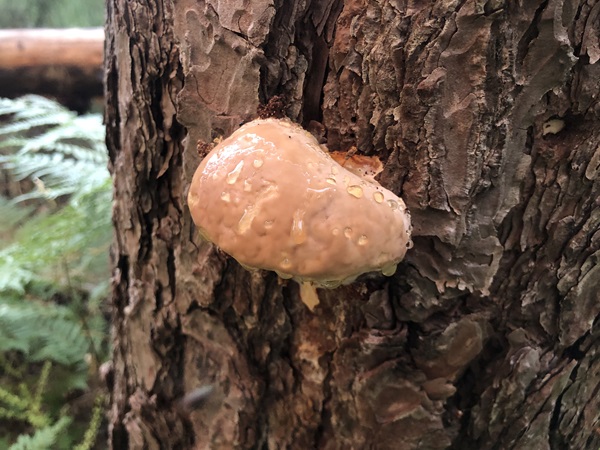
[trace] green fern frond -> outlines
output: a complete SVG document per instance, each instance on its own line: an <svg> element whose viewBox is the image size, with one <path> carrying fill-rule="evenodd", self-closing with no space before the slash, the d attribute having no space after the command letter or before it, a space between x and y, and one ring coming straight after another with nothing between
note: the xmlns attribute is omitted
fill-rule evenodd
<svg viewBox="0 0 600 450"><path fill-rule="evenodd" d="M63 113L58 116L50 116L46 118L48 123L41 124L54 126L42 134L30 137L23 137L23 131L32 130L42 125L32 122L30 118L16 124L12 123L0 128L0 136L4 135L6 140L3 147L20 147L23 152L40 152L46 150L57 151L65 155L70 155L78 159L87 159L91 154L96 162L102 162L107 159L101 154L104 149L103 143L103 135L100 114L94 114L72 117L64 117ZM95 150L96 154L90 153L87 149ZM12 130L15 126L19 130Z"/></svg>
<svg viewBox="0 0 600 450"><path fill-rule="evenodd" d="M29 178L34 180L37 189L13 199L17 202L32 198L40 198L55 199L61 196L87 192L104 183L109 179L108 172L104 166L98 167L88 161L65 158L61 153L48 154L21 153L0 158L0 163L11 172L17 181Z"/></svg>
<svg viewBox="0 0 600 450"><path fill-rule="evenodd" d="M41 361L50 360L65 365L85 369L85 356L90 350L90 343L78 319L68 307L51 304L29 301L23 303L5 299L0 304L0 352L15 350L26 354L31 361Z"/></svg>
<svg viewBox="0 0 600 450"><path fill-rule="evenodd" d="M38 408L34 408L30 398L29 392L27 390L25 398L20 398L0 386L0 419L15 420L28 423L37 428L45 427L49 424L50 418Z"/></svg>
<svg viewBox="0 0 600 450"><path fill-rule="evenodd" d="M47 450L53 448L59 437L67 428L71 424L72 420L70 417L62 417L57 422L52 425L38 429L33 435L21 435L15 443L8 450Z"/></svg>
<svg viewBox="0 0 600 450"><path fill-rule="evenodd" d="M45 117L49 115L48 112L60 112L72 117L76 114L53 100L37 95L26 95L15 99L0 98L0 116L7 115L14 115L17 121L23 121L28 118Z"/></svg>
<svg viewBox="0 0 600 450"><path fill-rule="evenodd" d="M25 399L6 390L0 386L0 403L2 403L9 407L13 411L17 411L21 410L23 411L27 410L29 403L28 399ZM8 417L7 415L3 417Z"/></svg>
<svg viewBox="0 0 600 450"><path fill-rule="evenodd" d="M92 412L92 416L87 429L84 434L84 437L81 443L76 446L73 450L88 450L92 449L97 437L102 422L104 411L105 395L98 395L96 398L94 407Z"/></svg>
<svg viewBox="0 0 600 450"><path fill-rule="evenodd" d="M0 216L2 219L0 222L0 246L2 246L4 241L8 241L12 236L15 227L32 213L32 208L22 205L17 205L12 201L1 196L0 197Z"/></svg>
<svg viewBox="0 0 600 450"><path fill-rule="evenodd" d="M104 128L100 115L77 116L55 102L36 96L29 96L14 100L0 99L0 117L8 118L9 122L0 129L0 136L12 152L0 157L0 165L17 180L31 179L35 188L15 198L14 203L29 200L53 200L68 197L68 203L58 210L52 202L49 214L32 216L26 222L22 220L18 231L11 236L13 243L0 248L0 291L6 289L24 291L25 285L41 275L59 283L66 283L69 277L91 283L108 276L108 246L111 239L111 186L107 163L107 153L104 141ZM102 273L99 277L87 276Z"/></svg>
<svg viewBox="0 0 600 450"><path fill-rule="evenodd" d="M110 186L108 182L94 191L79 195L68 205L53 214L29 218L29 222L23 224L15 234L13 244L0 250L0 290L9 288L23 291L26 283L31 281L37 275L64 285L71 281L80 280L84 283L94 283L108 278L108 250L112 235L111 220L111 197Z"/></svg>
<svg viewBox="0 0 600 450"><path fill-rule="evenodd" d="M66 122L74 118L76 114L53 101L40 96L32 95L28 95L17 99L6 99L0 98L0 116L11 116L11 120L7 123L0 126L0 136L5 136L30 130L34 128Z"/></svg>
<svg viewBox="0 0 600 450"><path fill-rule="evenodd" d="M40 413L43 399L43 395L46 389L52 366L52 362L50 360L46 360L43 366L37 383L36 390L31 403L30 408L33 413Z"/></svg>
<svg viewBox="0 0 600 450"><path fill-rule="evenodd" d="M26 285L35 279L35 273L15 263L13 263L14 259L11 255L4 255L0 254L0 291L9 291L24 292Z"/></svg>
<svg viewBox="0 0 600 450"><path fill-rule="evenodd" d="M30 436L20 436L11 449L72 448L72 439L65 432L71 419L64 418L50 426L59 411L52 404L64 404L64 393L86 388L90 361L97 361L106 354L107 326L101 305L109 287L108 249L112 236L111 211L112 202L111 181L107 168L107 153L104 143L104 130L100 116L79 116L54 102L34 96L15 100L0 99L0 168L14 180L28 180L10 191L21 195L12 199L0 198L0 215L9 218L0 225L0 375L0 417L20 421L35 432ZM90 449L101 419L96 407L81 447ZM21 361L22 369L9 371L1 369L16 357ZM42 361L43 367L33 388L31 374L39 372ZM60 298L65 304L55 304L55 297ZM30 379L20 382L19 373ZM14 442L14 435L6 441Z"/></svg>
<svg viewBox="0 0 600 450"><path fill-rule="evenodd" d="M45 188L25 195L18 200L39 197L55 198L77 192L88 187L93 188L109 179L107 165L108 159L104 139L104 129L101 116L97 114L79 116L63 107L59 104L37 96L27 96L16 100L0 99L0 119L8 122L0 126L0 148L4 148L4 156L0 157L0 165L11 172L16 179L35 178L40 180Z"/></svg>

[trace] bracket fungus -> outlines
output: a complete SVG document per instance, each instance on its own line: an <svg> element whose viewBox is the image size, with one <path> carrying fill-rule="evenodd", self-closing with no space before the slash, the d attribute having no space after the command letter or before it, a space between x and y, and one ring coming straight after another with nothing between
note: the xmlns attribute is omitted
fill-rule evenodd
<svg viewBox="0 0 600 450"><path fill-rule="evenodd" d="M365 272L380 271L385 275L392 275L411 244L409 215L402 200L367 176L362 177L338 164L319 144L311 134L287 119L258 119L244 125L217 145L204 159L195 172L188 194L188 203L192 217L202 237L214 243L245 267L272 270L285 279L292 278L301 283L301 298L311 310L318 302L315 287L334 287L351 282Z"/></svg>

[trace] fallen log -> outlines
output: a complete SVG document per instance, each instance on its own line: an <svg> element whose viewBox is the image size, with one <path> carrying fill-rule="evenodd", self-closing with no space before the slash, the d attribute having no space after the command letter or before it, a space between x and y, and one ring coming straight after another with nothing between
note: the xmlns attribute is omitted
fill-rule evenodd
<svg viewBox="0 0 600 450"><path fill-rule="evenodd" d="M80 111L86 110L94 97L102 96L104 32L102 28L92 28L90 29L22 29L0 30L0 96L13 98L29 93L33 93L53 97L70 108Z"/></svg>

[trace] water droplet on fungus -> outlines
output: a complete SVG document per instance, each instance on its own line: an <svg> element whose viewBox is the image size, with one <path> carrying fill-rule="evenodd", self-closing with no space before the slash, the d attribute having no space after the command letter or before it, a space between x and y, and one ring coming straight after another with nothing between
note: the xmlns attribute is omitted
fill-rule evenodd
<svg viewBox="0 0 600 450"><path fill-rule="evenodd" d="M227 192L222 192L221 197L221 199L225 202L229 203L231 199L230 194Z"/></svg>
<svg viewBox="0 0 600 450"><path fill-rule="evenodd" d="M249 230L254 219L257 213L257 211L254 205L249 205L245 210L243 214L238 223L237 230L239 234L245 234Z"/></svg>
<svg viewBox="0 0 600 450"><path fill-rule="evenodd" d="M377 191L373 193L374 200L378 203L382 203L384 199L384 195L381 192Z"/></svg>
<svg viewBox="0 0 600 450"><path fill-rule="evenodd" d="M391 209L393 210L397 210L399 206L397 202L394 200L388 200L387 202Z"/></svg>
<svg viewBox="0 0 600 450"><path fill-rule="evenodd" d="M272 220L265 220L264 223L264 227L267 229L269 229L273 227L274 221Z"/></svg>
<svg viewBox="0 0 600 450"><path fill-rule="evenodd" d="M255 159L253 162L253 166L256 168L260 168L263 164L265 162L261 159Z"/></svg>
<svg viewBox="0 0 600 450"><path fill-rule="evenodd" d="M296 210L293 215L293 221L291 230L290 234L295 244L301 244L306 241L307 235L306 237L306 232L304 228L304 223L303 219L304 217L305 211L300 210Z"/></svg>
<svg viewBox="0 0 600 450"><path fill-rule="evenodd" d="M256 196L254 204L249 204L245 209L243 214L238 223L237 230L238 234L245 234L250 228L253 221L260 212L264 204L274 199L278 196L277 191L277 186L273 185L269 185L261 190Z"/></svg>
<svg viewBox="0 0 600 450"><path fill-rule="evenodd" d="M358 245L363 246L367 244L368 242L368 237L365 235L361 235L357 241Z"/></svg>
<svg viewBox="0 0 600 450"><path fill-rule="evenodd" d="M352 185L347 188L347 192L353 196L357 198L361 198L363 195L363 190L360 186L356 185Z"/></svg>
<svg viewBox="0 0 600 450"><path fill-rule="evenodd" d="M352 235L352 229L350 227L346 227L344 230L344 236L349 239Z"/></svg>
<svg viewBox="0 0 600 450"><path fill-rule="evenodd" d="M231 172L227 174L226 180L227 184L234 184L237 180L240 174L244 164L244 162L242 159Z"/></svg>
<svg viewBox="0 0 600 450"><path fill-rule="evenodd" d="M391 264L387 266L384 266L382 269L382 274L385 276L391 276L395 273L397 268L397 264Z"/></svg>
<svg viewBox="0 0 600 450"><path fill-rule="evenodd" d="M289 258L288 257L284 257L281 262L280 265L281 268L285 270L290 269L292 266L292 264Z"/></svg>
<svg viewBox="0 0 600 450"><path fill-rule="evenodd" d="M335 178L331 177L328 177L326 180L327 183L334 185L336 185L336 181Z"/></svg>

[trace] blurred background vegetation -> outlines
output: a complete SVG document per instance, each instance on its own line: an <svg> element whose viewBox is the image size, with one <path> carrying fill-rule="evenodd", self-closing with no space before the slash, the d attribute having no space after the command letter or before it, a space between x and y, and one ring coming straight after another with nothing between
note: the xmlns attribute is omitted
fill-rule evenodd
<svg viewBox="0 0 600 450"><path fill-rule="evenodd" d="M101 436L107 396L105 384L99 377L100 365L109 359L109 348L107 302L110 273L108 251L112 237L111 216L111 182L107 167L107 157L101 113L77 115L50 99L31 95L14 99L0 99L0 449L21 450L30 449L100 449L105 447L105 438ZM103 26L104 0L0 0L0 28L71 27Z"/></svg>
<svg viewBox="0 0 600 450"><path fill-rule="evenodd" d="M0 0L0 28L35 28L96 27L103 26L105 10L104 0Z"/></svg>
<svg viewBox="0 0 600 450"><path fill-rule="evenodd" d="M0 434L0 449L92 449L101 423L105 393L99 374L99 365L108 359L108 319L106 305L109 279L108 252L111 239L111 187L101 114L77 115L53 101L37 96L0 100Z"/></svg>

